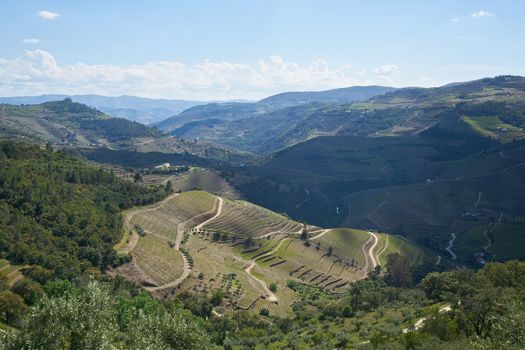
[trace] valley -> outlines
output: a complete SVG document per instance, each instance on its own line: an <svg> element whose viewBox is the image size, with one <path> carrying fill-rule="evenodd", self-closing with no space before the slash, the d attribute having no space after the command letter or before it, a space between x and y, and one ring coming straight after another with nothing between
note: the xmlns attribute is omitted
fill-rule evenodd
<svg viewBox="0 0 525 350"><path fill-rule="evenodd" d="M477 333L476 328L461 322L472 314L471 305L489 305L491 315L496 315L495 293L502 293L494 269L508 271L510 295L520 283L524 246L525 145L522 78L505 76L430 89L368 89L373 96L351 95L358 100L348 103L348 90L307 93L286 93L256 102L202 104L183 111L171 130L162 130L110 116L91 107L68 100L31 105L1 105L2 124L0 158L7 166L0 171L3 188L0 192L0 245L5 259L0 264L0 305L10 305L21 314L1 317L0 326L7 334L30 335L30 330L16 333L21 319L28 320L27 307L36 312L51 299L69 303L83 293L105 294L110 322L119 329L111 344L133 343L137 332L130 332L129 320L147 314L156 319L173 317L210 332L210 338L203 337L220 348L253 341L290 347L298 337L310 348L319 342L338 348L367 348L377 343L401 343L412 337L425 337L436 329L435 322L451 322L462 332ZM150 318L142 326L157 329L174 323L172 318L160 324ZM267 329L281 338L267 337ZM471 345L473 336L461 340Z"/></svg>

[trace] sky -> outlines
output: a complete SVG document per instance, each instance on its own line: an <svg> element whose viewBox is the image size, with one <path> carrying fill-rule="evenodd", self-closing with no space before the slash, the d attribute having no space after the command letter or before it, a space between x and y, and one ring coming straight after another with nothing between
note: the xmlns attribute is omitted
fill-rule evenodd
<svg viewBox="0 0 525 350"><path fill-rule="evenodd" d="M434 86L504 74L525 75L525 1L517 0L400 0L368 1L336 0L180 0L176 1L150 0L146 1L124 0L1 0L0 5L0 96L38 95L46 93L120 95L194 100L257 99L284 91L323 90L357 85Z"/></svg>

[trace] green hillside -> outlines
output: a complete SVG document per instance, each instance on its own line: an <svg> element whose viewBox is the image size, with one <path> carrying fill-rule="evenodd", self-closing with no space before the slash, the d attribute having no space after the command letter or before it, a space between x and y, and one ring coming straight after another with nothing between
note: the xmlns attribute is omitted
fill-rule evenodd
<svg viewBox="0 0 525 350"><path fill-rule="evenodd" d="M523 141L510 141L502 145L476 132L459 119L448 119L417 135L398 137L360 137L346 136L321 137L281 151L260 164L242 168L230 168L223 173L248 200L319 226L371 228L403 235L448 257L447 247L451 232L465 232L474 227L496 220L502 215L510 220L524 216L523 199L525 188L521 179L524 175ZM464 242L461 233L457 243L476 250L457 248L464 262L475 263L474 253L483 251L485 243L476 245Z"/></svg>
<svg viewBox="0 0 525 350"><path fill-rule="evenodd" d="M257 102L249 103L232 102L226 103L213 103L192 107L170 118L154 124L155 127L178 136L191 137L190 135L195 134L195 129L223 124L224 122L255 117L265 116L268 113L289 107L297 106L314 102L321 103L347 103L355 101L362 101L377 95L394 90L393 88L378 86L355 86L352 87L322 91L288 92L277 94L263 99Z"/></svg>
<svg viewBox="0 0 525 350"><path fill-rule="evenodd" d="M114 263L115 255L112 248L122 235L119 212L134 205L151 203L160 199L166 194L164 188L152 189L138 187L132 183L119 180L112 174L61 153L43 150L36 146L3 141L0 145L0 157L2 165L0 169L0 248L6 259L15 264L42 266L52 276L63 278L73 278L90 269L104 269Z"/></svg>
<svg viewBox="0 0 525 350"><path fill-rule="evenodd" d="M0 136L4 138L12 138L41 143L51 142L53 143L70 144L82 147L126 141L132 138L143 137L157 137L161 135L157 130L150 128L139 123L119 118L112 118L97 110L88 106L73 102L69 98L62 101L55 101L34 105L0 105L0 115L2 122L0 129Z"/></svg>
<svg viewBox="0 0 525 350"><path fill-rule="evenodd" d="M352 103L348 101L324 99L312 100L307 103L292 105L281 104L279 108L266 108L263 102L272 98L259 102L257 110L245 110L256 108L252 104L216 106L195 106L196 117L190 123L181 116L176 127L168 128L175 135L185 138L198 138L212 142L228 145L243 150L264 154L268 154L298 143L323 135L400 136L418 133L447 119L453 118L468 126L474 127L474 132L485 130L483 126L476 128L477 123L468 121L488 117L497 117L501 122L493 120L485 131L479 134L504 142L525 137L523 107L525 103L525 78L517 76L502 76L469 82L452 84L434 88L410 88L387 91L368 100ZM285 94L282 98L289 96L291 100L300 96ZM455 125L452 129L463 128L459 125ZM163 130L168 130L166 126L158 126ZM196 111L202 110L209 116ZM190 110L183 112L193 114ZM223 113L229 117L223 117Z"/></svg>

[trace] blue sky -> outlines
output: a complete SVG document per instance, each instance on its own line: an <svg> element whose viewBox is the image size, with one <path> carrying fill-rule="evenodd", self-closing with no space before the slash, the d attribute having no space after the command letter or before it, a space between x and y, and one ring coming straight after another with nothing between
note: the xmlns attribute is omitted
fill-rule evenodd
<svg viewBox="0 0 525 350"><path fill-rule="evenodd" d="M436 1L375 1L295 0L151 1L93 0L87 1L3 0L0 5L0 95L32 95L44 93L95 93L107 95L130 94L151 97L202 99L260 98L277 92L295 90L319 90L354 85L432 86L502 74L525 75L524 21L525 1L442 0Z"/></svg>

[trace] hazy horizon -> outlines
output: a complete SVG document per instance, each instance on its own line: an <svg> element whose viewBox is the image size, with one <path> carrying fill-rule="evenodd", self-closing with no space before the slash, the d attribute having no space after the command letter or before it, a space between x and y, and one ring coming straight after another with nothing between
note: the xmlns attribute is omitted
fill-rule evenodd
<svg viewBox="0 0 525 350"><path fill-rule="evenodd" d="M219 3L204 1L176 3L160 0L142 3L92 1L88 2L40 1L4 1L0 7L8 15L0 23L0 96L32 96L44 94L94 94L108 96L130 95L143 97L207 101L241 99L256 100L284 91L316 91L362 85L378 85L398 87L415 86L428 87L504 74L525 75L525 66L520 59L525 52L523 45L517 45L525 31L525 26L519 15L525 8L525 3L488 1L444 1L422 4L416 1L377 2L369 3L342 1L227 1Z"/></svg>

